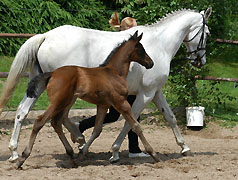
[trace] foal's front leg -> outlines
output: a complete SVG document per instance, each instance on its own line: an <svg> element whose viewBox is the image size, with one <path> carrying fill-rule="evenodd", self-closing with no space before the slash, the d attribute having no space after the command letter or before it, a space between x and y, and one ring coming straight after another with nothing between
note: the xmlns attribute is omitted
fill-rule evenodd
<svg viewBox="0 0 238 180"><path fill-rule="evenodd" d="M140 92L140 93L136 95L136 99L133 104L132 107L133 112L135 120L136 119L137 119L144 108L149 102L153 99L154 95L155 92L151 91L153 92ZM119 150L123 141L128 133L130 131L131 127L126 120L123 128L116 140L114 142L112 146L112 155L110 159L108 160L112 163L119 161Z"/></svg>
<svg viewBox="0 0 238 180"><path fill-rule="evenodd" d="M97 110L96 119L94 127L92 134L90 138L85 145L82 150L84 156L85 155L88 153L88 150L93 141L99 136L102 130L103 122L105 118L108 108L109 107L101 106L97 106Z"/></svg>
<svg viewBox="0 0 238 180"><path fill-rule="evenodd" d="M136 120L133 115L132 110L130 104L126 101L125 101L119 106L115 107L123 116L130 125L133 131L138 135L142 142L145 148L146 152L148 152L157 163L159 160L159 159L156 153L148 142L144 136L141 128L139 123Z"/></svg>

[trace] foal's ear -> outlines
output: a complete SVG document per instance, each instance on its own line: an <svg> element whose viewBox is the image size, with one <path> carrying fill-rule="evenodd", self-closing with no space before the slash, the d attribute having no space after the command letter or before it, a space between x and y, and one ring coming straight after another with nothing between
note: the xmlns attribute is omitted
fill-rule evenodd
<svg viewBox="0 0 238 180"><path fill-rule="evenodd" d="M137 37L137 40L138 42L142 39L143 33L141 33L141 35Z"/></svg>
<svg viewBox="0 0 238 180"><path fill-rule="evenodd" d="M133 37L135 40L138 36L138 30L134 33Z"/></svg>

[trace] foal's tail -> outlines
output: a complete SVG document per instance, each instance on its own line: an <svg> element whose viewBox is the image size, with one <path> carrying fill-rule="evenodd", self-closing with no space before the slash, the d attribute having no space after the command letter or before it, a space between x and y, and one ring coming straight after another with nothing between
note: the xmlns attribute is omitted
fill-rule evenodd
<svg viewBox="0 0 238 180"><path fill-rule="evenodd" d="M38 97L40 94L39 84L44 84L46 87L51 76L52 72L46 72L48 73L40 74L38 75L33 78L28 84L27 91L26 90L27 96L27 97L34 98Z"/></svg>
<svg viewBox="0 0 238 180"><path fill-rule="evenodd" d="M2 89L1 95L0 98L0 116L2 112L4 107L7 103L9 99L10 99L17 84L22 73L26 71L27 68L32 66L33 64L37 59L37 55L39 48L44 41L45 39L43 34L39 34L32 37L25 42L21 47L17 53L15 58L11 66L9 74L7 79Z"/></svg>

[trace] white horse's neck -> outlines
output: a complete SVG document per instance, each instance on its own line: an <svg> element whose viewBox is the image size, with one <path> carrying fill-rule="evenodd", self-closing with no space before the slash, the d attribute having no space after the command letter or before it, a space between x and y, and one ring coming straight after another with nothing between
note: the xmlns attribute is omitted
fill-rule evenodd
<svg viewBox="0 0 238 180"><path fill-rule="evenodd" d="M173 14L169 15L162 20L152 25L146 26L144 26L145 30L147 31L151 31L152 34L150 43L156 45L160 51L166 52L169 57L170 62L173 57L174 57L183 41L186 36L189 32L193 30L199 25L201 25L200 22L202 23L202 18L201 14L192 11L186 10L187 11L182 11L176 12ZM157 43L153 43L153 41L157 41Z"/></svg>

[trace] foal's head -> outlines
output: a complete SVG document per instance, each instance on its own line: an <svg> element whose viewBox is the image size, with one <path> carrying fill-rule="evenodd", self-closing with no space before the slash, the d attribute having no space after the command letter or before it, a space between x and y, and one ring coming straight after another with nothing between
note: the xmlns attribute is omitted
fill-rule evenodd
<svg viewBox="0 0 238 180"><path fill-rule="evenodd" d="M138 32L137 30L134 34L128 41L132 41L134 48L131 54L130 55L129 59L132 61L134 61L140 64L146 68L147 69L148 69L152 68L154 64L152 60L146 52L143 46L140 42L141 38L142 40L143 33L139 36L138 37Z"/></svg>

